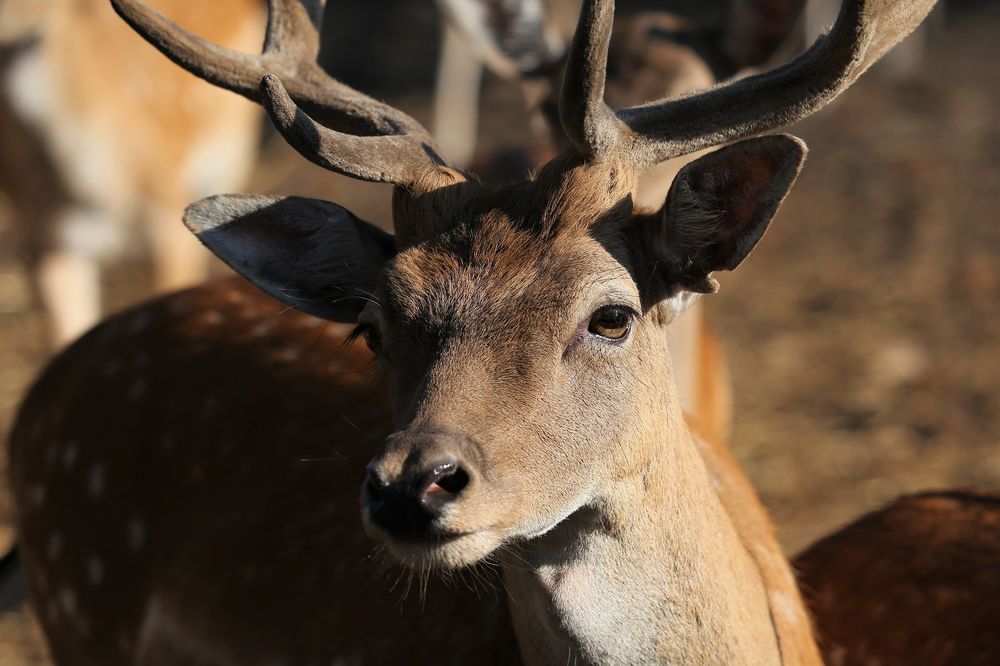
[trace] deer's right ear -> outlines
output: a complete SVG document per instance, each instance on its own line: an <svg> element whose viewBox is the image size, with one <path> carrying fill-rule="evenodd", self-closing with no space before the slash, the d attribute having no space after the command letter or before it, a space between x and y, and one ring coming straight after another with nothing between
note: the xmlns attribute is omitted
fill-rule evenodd
<svg viewBox="0 0 1000 666"><path fill-rule="evenodd" d="M191 204L184 213L184 223L213 253L256 286L287 305L325 319L341 322L353 322L369 299L383 266L396 252L395 241L391 235L359 219L343 207L326 201L296 197L272 197L248 195L219 195Z"/></svg>

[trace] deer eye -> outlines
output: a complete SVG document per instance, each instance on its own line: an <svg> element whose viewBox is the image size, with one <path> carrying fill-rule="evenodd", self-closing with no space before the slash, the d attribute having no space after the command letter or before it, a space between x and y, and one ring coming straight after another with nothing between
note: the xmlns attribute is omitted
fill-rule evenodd
<svg viewBox="0 0 1000 666"><path fill-rule="evenodd" d="M358 338L363 338L366 345L372 353L377 354L382 350L382 343L381 338L375 326L371 324L361 323L353 330L348 339L352 342Z"/></svg>
<svg viewBox="0 0 1000 666"><path fill-rule="evenodd" d="M634 314L630 308L612 305L602 307L593 313L589 322L588 330L591 334L614 341L622 341L630 334Z"/></svg>

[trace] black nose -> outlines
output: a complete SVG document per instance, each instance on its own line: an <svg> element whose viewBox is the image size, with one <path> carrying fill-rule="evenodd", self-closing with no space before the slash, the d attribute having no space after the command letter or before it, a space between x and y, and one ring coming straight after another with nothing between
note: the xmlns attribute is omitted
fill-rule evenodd
<svg viewBox="0 0 1000 666"><path fill-rule="evenodd" d="M442 513L447 504L455 500L469 482L469 475L453 457L446 457L433 462L421 473L413 474L392 482L383 479L373 465L369 466L364 491L370 520L388 533L399 536L420 536L433 533L433 523Z"/></svg>

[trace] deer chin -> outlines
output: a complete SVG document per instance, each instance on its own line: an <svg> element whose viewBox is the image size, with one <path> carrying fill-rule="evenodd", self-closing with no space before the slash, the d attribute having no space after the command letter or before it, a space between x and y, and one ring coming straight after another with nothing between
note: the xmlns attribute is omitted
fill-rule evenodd
<svg viewBox="0 0 1000 666"><path fill-rule="evenodd" d="M501 533L492 529L461 533L441 533L417 536L404 536L388 534L366 518L363 522L368 535L384 544L392 556L403 565L409 568L421 570L427 569L449 571L471 566L476 564L488 556L503 544Z"/></svg>
<svg viewBox="0 0 1000 666"><path fill-rule="evenodd" d="M544 516L509 527L494 526L471 530L451 531L445 525L424 534L393 534L381 528L370 519L367 506L362 507L362 521L365 532L372 538L385 545L389 552L395 559L408 568L448 571L476 565L505 545L517 541L529 541L543 536L562 524L587 506L587 496L582 496L575 502Z"/></svg>

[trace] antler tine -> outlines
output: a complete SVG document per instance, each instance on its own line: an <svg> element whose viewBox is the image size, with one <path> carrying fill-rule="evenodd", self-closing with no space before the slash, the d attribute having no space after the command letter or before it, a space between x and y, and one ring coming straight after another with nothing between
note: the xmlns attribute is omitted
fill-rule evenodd
<svg viewBox="0 0 1000 666"><path fill-rule="evenodd" d="M592 160L598 160L614 150L624 127L604 100L605 83L608 53L613 24L614 0L585 0L581 9L579 20L567 61L559 105L559 115L564 130L582 156Z"/></svg>
<svg viewBox="0 0 1000 666"><path fill-rule="evenodd" d="M140 0L110 0L116 11L134 30L181 67L215 85L237 93L265 106L287 140L311 161L339 173L366 180L409 186L417 177L416 170L441 164L429 132L405 113L365 95L331 78L316 62L320 40L317 26L321 21L325 0L269 0L269 16L263 54L251 56L212 44L181 27ZM264 80L269 73L281 78L283 84L274 79Z"/></svg>
<svg viewBox="0 0 1000 666"><path fill-rule="evenodd" d="M328 170L370 182L382 182L405 186L413 182L415 173L432 164L442 164L432 145L415 140L409 135L356 136L332 130L316 122L297 106L278 77L268 73L262 80L260 86L263 97L263 104L275 126L289 144L310 161Z"/></svg>
<svg viewBox="0 0 1000 666"><path fill-rule="evenodd" d="M775 70L722 85L707 91L676 99L670 99L618 111L617 116L627 128L628 140L621 140L619 149L624 159L641 168L672 158L790 124L802 119L826 105L847 88L880 57L912 31L931 10L936 0L846 0L832 30L794 61ZM602 0L587 0L591 4Z"/></svg>

